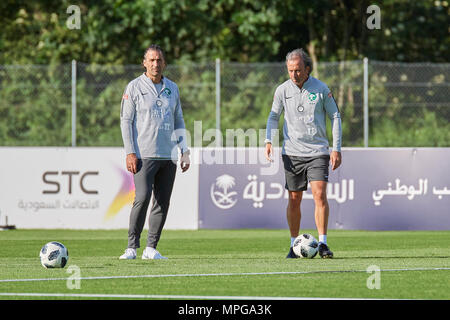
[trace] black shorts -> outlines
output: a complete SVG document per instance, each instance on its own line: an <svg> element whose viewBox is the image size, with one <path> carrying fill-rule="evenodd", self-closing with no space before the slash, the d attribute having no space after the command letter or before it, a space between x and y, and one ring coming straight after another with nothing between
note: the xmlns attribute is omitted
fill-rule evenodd
<svg viewBox="0 0 450 320"><path fill-rule="evenodd" d="M309 181L324 181L328 182L329 167L330 155L323 155L315 157L301 157L285 155L282 155L284 166L286 183L285 188L290 191L307 191L307 186Z"/></svg>

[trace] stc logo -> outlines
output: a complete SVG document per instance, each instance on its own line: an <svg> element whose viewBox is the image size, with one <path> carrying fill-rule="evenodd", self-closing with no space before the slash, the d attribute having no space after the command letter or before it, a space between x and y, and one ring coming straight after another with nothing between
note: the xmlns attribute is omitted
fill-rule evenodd
<svg viewBox="0 0 450 320"><path fill-rule="evenodd" d="M99 178L99 171L87 171L65 170L63 171L45 171L42 175L42 181L44 185L42 189L42 193L47 195L56 194L72 195L82 193L86 195L99 195L99 190L103 190L102 194L109 194L109 186L105 186ZM104 218L106 220L112 219L127 205L132 205L135 194L133 175L123 169L116 167L122 181L120 188L107 209ZM88 203L93 200L89 196L90 200L83 199L79 200L74 200L78 203ZM96 207L90 206L89 209L99 208L99 200L96 200ZM67 207L72 209L75 207Z"/></svg>
<svg viewBox="0 0 450 320"><path fill-rule="evenodd" d="M77 179L79 175L78 183L79 187L83 193L88 194L98 194L98 190L93 189L88 187L86 182L91 179L88 177L96 176L100 173L97 171L88 171L84 172L74 171L47 171L42 174L42 179L45 184L49 186L50 189L46 189L41 192L44 194L56 194L60 193L62 188L66 185L68 194L72 194L72 191L74 187L74 180L78 180Z"/></svg>

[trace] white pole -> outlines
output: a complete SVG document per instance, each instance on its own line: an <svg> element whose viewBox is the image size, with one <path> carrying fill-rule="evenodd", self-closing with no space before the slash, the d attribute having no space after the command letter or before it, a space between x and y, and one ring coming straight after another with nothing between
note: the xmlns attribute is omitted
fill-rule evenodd
<svg viewBox="0 0 450 320"><path fill-rule="evenodd" d="M368 147L369 145L369 115L368 94L368 80L369 82L368 75L368 59L366 56L363 60L364 70L364 79L363 98L363 102L364 114L363 112L364 120L364 147Z"/></svg>
<svg viewBox="0 0 450 320"><path fill-rule="evenodd" d="M221 87L221 67L220 58L216 58L215 68L215 72L216 98L216 134L220 134L221 136L221 119L220 114L221 90L220 85ZM216 146L220 148L221 141L221 137L216 136Z"/></svg>
<svg viewBox="0 0 450 320"><path fill-rule="evenodd" d="M77 112L76 103L76 60L72 60L72 99L71 97L72 103L72 147L76 147L76 110Z"/></svg>

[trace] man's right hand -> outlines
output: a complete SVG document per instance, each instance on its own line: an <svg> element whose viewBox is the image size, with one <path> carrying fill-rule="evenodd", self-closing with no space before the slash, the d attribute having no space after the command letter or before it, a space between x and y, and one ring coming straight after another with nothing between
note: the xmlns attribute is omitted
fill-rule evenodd
<svg viewBox="0 0 450 320"><path fill-rule="evenodd" d="M266 143L265 150L265 155L266 159L270 162L273 162L273 158L272 160L271 156L273 153L272 144L270 143Z"/></svg>
<svg viewBox="0 0 450 320"><path fill-rule="evenodd" d="M131 153L126 156L126 166L128 171L134 174L137 172L138 159L137 158L135 153Z"/></svg>

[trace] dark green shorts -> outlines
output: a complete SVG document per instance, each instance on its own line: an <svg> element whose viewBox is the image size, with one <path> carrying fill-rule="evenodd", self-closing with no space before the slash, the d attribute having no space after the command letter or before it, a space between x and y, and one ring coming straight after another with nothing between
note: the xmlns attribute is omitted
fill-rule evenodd
<svg viewBox="0 0 450 320"><path fill-rule="evenodd" d="M323 155L315 157L302 157L283 155L282 156L284 167L286 183L285 188L290 191L303 191L307 190L308 181L324 181L328 182L329 167L330 155Z"/></svg>

